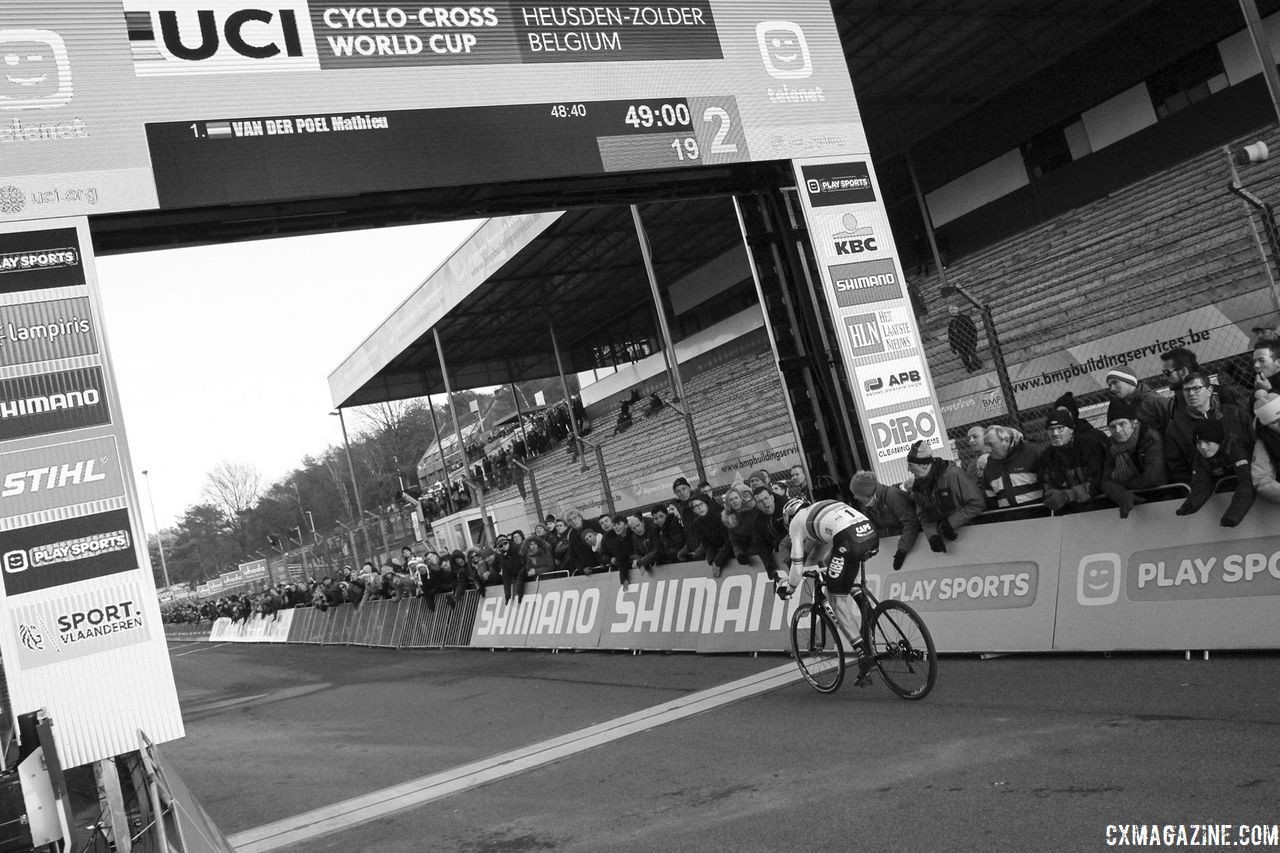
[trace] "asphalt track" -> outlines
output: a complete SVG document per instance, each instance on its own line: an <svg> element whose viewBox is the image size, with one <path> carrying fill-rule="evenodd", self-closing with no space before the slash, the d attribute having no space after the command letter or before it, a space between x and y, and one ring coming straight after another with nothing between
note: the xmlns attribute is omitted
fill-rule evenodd
<svg viewBox="0 0 1280 853"><path fill-rule="evenodd" d="M170 647L188 734L164 750L222 830L241 843L262 826L355 798L318 837L275 849L330 851L708 850L1107 850L1107 824L1280 824L1280 688L1275 655L1223 655L1187 661L1180 655L943 658L936 691L923 702L903 702L879 683L822 697L799 681L775 678L770 689L665 722L653 712L712 695L726 682L750 683L789 662L783 657L460 651L399 651L337 647L174 644ZM425 779L453 778L453 787L398 812L387 788L423 789ZM523 773L512 757L535 752L550 742L562 751ZM613 733L601 743L587 736L604 729Z"/></svg>

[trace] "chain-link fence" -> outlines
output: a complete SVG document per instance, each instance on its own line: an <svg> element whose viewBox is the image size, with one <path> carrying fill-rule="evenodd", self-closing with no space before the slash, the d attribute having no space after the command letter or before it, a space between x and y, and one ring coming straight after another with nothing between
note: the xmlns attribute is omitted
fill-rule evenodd
<svg viewBox="0 0 1280 853"><path fill-rule="evenodd" d="M1003 425L1019 429L1031 440L1044 441L1046 416L1060 403L1072 402L1094 426L1104 427L1109 399L1108 374L1114 372L1168 398L1174 395L1186 370L1198 367L1211 375L1223 398L1246 406L1256 378L1252 361L1255 341L1275 335L1280 322L1280 241L1268 203L1280 200L1280 165L1269 162L1240 168L1244 194L1230 190L1235 173L1225 149L1213 149L1111 195L914 279L930 310L920 320L944 419L958 459L967 460L982 452L979 426ZM1271 130L1264 139L1276 151L1280 134Z"/></svg>

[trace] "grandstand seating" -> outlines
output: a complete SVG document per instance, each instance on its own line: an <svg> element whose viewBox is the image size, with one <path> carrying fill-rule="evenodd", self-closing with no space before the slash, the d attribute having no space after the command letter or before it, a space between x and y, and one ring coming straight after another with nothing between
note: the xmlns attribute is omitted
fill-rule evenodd
<svg viewBox="0 0 1280 853"><path fill-rule="evenodd" d="M747 336L751 340L737 341L705 356L707 362L693 365L685 387L703 455L790 433L782 390L767 343L762 336ZM591 415L595 428L588 439L602 445L606 468L615 497L615 509L622 511L669 498L669 490L664 488L659 497L636 498L632 484L653 470L678 465L692 480L695 469L684 420L669 405L646 417L644 400L634 408L632 427L617 435L612 432L618 404L613 398L592 407ZM591 509L603 506L595 453L588 450L585 473L582 462L572 461L566 448L558 448L529 460L538 484L543 511L561 515L572 507ZM519 491L513 486L500 490L490 490L485 497L491 502L519 498ZM663 386L658 392L664 400L671 400L671 392ZM531 492L525 502L531 517L534 511Z"/></svg>
<svg viewBox="0 0 1280 853"><path fill-rule="evenodd" d="M1240 201L1225 190L1232 177L1223 150L1215 147L1130 186L969 255L952 260L945 271L950 283L960 285L991 306L1007 362L1014 364L1266 286L1266 278L1254 236ZM938 387L964 379L968 374L947 345L945 304L965 305L960 297L941 300L936 270L916 281L932 312L921 321L928 361ZM1243 183L1266 201L1280 202L1280 168L1274 161L1242 171ZM1273 301L1259 299L1258 317L1275 321L1276 307ZM1211 345L1197 352L1204 363L1236 354L1213 351ZM992 366L985 334L980 332L979 355ZM1260 135L1276 152L1280 134L1273 130ZM1134 340L1135 347L1152 342Z"/></svg>

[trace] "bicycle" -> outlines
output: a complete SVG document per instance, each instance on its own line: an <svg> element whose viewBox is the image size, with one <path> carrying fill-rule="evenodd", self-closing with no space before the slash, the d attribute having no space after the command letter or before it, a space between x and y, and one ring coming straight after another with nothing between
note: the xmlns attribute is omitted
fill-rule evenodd
<svg viewBox="0 0 1280 853"><path fill-rule="evenodd" d="M821 570L806 570L803 575L814 579L813 601L798 607L791 621L792 650L801 673L812 687L822 693L832 693L842 685L846 666L845 640L857 650L858 676L854 684L864 686L870 683L869 673L873 666L879 671L889 689L902 699L917 700L926 697L935 685L937 673L937 655L932 637L923 621L913 608L895 599L880 601L866 587L865 566L862 562L852 592L860 614L859 636L856 640L843 630L826 594Z"/></svg>

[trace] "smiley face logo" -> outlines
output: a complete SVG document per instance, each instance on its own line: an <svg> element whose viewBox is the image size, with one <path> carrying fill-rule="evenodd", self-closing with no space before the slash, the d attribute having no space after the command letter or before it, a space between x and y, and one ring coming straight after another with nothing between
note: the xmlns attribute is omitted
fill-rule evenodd
<svg viewBox="0 0 1280 853"><path fill-rule="evenodd" d="M1096 606L1113 604L1118 600L1121 581L1121 560L1118 554L1111 553L1101 553L1084 556L1079 563L1077 581L1077 602L1083 606Z"/></svg>
<svg viewBox="0 0 1280 853"><path fill-rule="evenodd" d="M800 26L791 21L765 21L757 25L756 32L758 45L765 68L772 77L780 79L802 79L813 75L813 65L806 39Z"/></svg>
<svg viewBox="0 0 1280 853"><path fill-rule="evenodd" d="M14 30L0 30L0 110L40 109L64 105L71 99L72 90L70 65L65 44L60 36L48 30Z"/></svg>

